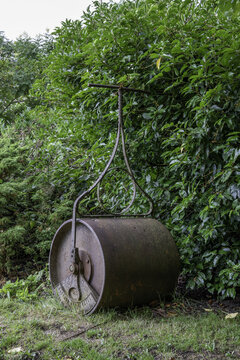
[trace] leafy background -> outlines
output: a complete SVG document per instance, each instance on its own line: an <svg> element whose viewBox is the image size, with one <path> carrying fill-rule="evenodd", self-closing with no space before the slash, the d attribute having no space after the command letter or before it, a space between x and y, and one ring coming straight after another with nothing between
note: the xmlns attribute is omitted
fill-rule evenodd
<svg viewBox="0 0 240 360"><path fill-rule="evenodd" d="M182 275L189 289L203 289L223 297L235 297L240 285L240 248L239 225L240 214L239 123L240 57L239 14L237 1L227 7L222 1L140 0L126 0L119 3L93 1L93 9L88 8L79 21L66 20L53 34L35 39L22 37L13 43L0 34L0 72L1 76L0 125L1 132L0 161L0 275L7 276L40 268L46 263L52 236L63 221L70 218L74 199L92 184L108 160L114 144L117 120L117 97L115 92L104 89L89 88L88 83L120 84L147 90L150 95L125 94L123 108L128 153L134 174L141 185L155 201L155 217L165 224L171 232L179 249L182 265ZM81 213L99 212L94 194L81 205ZM117 187L112 190L110 173L105 182L106 189L111 189L111 197L104 197L110 206L118 192ZM132 211L146 211L146 202L139 196ZM116 179L123 203L127 202L129 194L121 190L120 179ZM114 165L121 166L123 161L119 153Z"/></svg>

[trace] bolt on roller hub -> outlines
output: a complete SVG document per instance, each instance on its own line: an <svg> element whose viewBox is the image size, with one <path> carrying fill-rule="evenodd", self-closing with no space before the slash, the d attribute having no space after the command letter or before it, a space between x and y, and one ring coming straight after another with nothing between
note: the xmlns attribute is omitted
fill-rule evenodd
<svg viewBox="0 0 240 360"><path fill-rule="evenodd" d="M55 235L52 242L49 259L50 278L55 295L59 297L64 305L77 304L84 314L90 314L101 308L118 307L146 304L172 294L175 288L180 269L179 255L173 239L167 228L158 221L149 217L153 211L153 202L149 195L140 187L135 178L129 164L125 148L124 132L122 117L122 91L145 91L110 85L89 84L92 86L118 89L119 111L118 132L113 152L103 172L92 186L75 200L72 219L65 222L60 226ZM123 154L127 172L133 182L133 196L128 206L120 212L101 215L90 215L77 217L78 202L88 195L97 186L97 194L100 206L105 210L101 201L99 187L102 180L107 173L116 153L121 137ZM134 201L137 189L148 199L150 209L144 214L126 214Z"/></svg>

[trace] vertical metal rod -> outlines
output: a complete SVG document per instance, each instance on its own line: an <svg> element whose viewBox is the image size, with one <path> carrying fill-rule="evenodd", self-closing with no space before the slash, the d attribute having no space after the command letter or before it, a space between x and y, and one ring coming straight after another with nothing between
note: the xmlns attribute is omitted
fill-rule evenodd
<svg viewBox="0 0 240 360"><path fill-rule="evenodd" d="M125 163L128 170L130 176L134 184L134 187L133 192L134 190L133 200L135 199L136 191L136 185L138 188L144 195L148 200L150 205L150 209L149 210L145 215L150 215L153 211L153 201L151 197L146 193L138 183L135 178L131 168L129 164L129 162L125 146L125 139L124 132L123 119L122 121L123 116L122 103L122 98L123 88L120 87L118 91L119 97L119 120L121 125L121 129L122 149ZM122 212L125 212L131 207L132 203L128 204L130 205Z"/></svg>

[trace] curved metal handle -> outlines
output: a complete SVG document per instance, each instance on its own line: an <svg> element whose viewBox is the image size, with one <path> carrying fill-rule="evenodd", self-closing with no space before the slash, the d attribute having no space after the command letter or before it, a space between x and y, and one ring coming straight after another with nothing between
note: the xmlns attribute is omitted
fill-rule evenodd
<svg viewBox="0 0 240 360"><path fill-rule="evenodd" d="M132 181L133 185L133 195L129 205L119 213L112 213L105 215L88 215L88 217L99 217L110 216L114 217L127 216L140 216L142 217L151 215L153 211L154 206L153 201L149 195L143 190L136 180L130 166L125 146L125 141L123 121L123 116L122 103L123 91L132 91L146 93L148 93L142 90L130 88L114 85L89 84L89 86L108 88L118 89L118 107L119 111L118 120L118 126L117 135L113 151L109 160L105 168L102 172L98 178L91 187L84 192L75 200L73 208L72 225L72 253L71 255L73 259L74 257L76 242L76 217L77 209L79 202L89 194L94 188L98 186L98 201L100 197L99 192L99 187L100 183L109 170L111 164L116 154L117 149L119 144L120 137L121 135L122 149L125 164L127 169L125 170L129 175ZM136 188L138 188L143 195L148 199L149 205L149 211L145 213L139 214L130 214L126 215L125 213L132 205L135 199L136 195ZM101 200L100 203L101 206Z"/></svg>

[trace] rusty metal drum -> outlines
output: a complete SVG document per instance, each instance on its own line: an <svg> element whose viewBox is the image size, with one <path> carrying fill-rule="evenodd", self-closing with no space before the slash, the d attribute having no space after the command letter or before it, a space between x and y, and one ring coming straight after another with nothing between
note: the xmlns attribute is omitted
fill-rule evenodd
<svg viewBox="0 0 240 360"><path fill-rule="evenodd" d="M173 293L176 284L180 269L179 255L174 240L166 227L156 220L151 218L119 218L104 217L100 218L85 218L76 220L76 247L78 254L80 268L79 272L74 275L69 254L71 250L71 238L72 220L67 221L60 226L54 237L51 248L49 261L51 282L54 292L64 304L74 303L78 304L85 314L90 314L101 308L118 307L126 307L134 305L149 304L151 301L161 299Z"/></svg>

